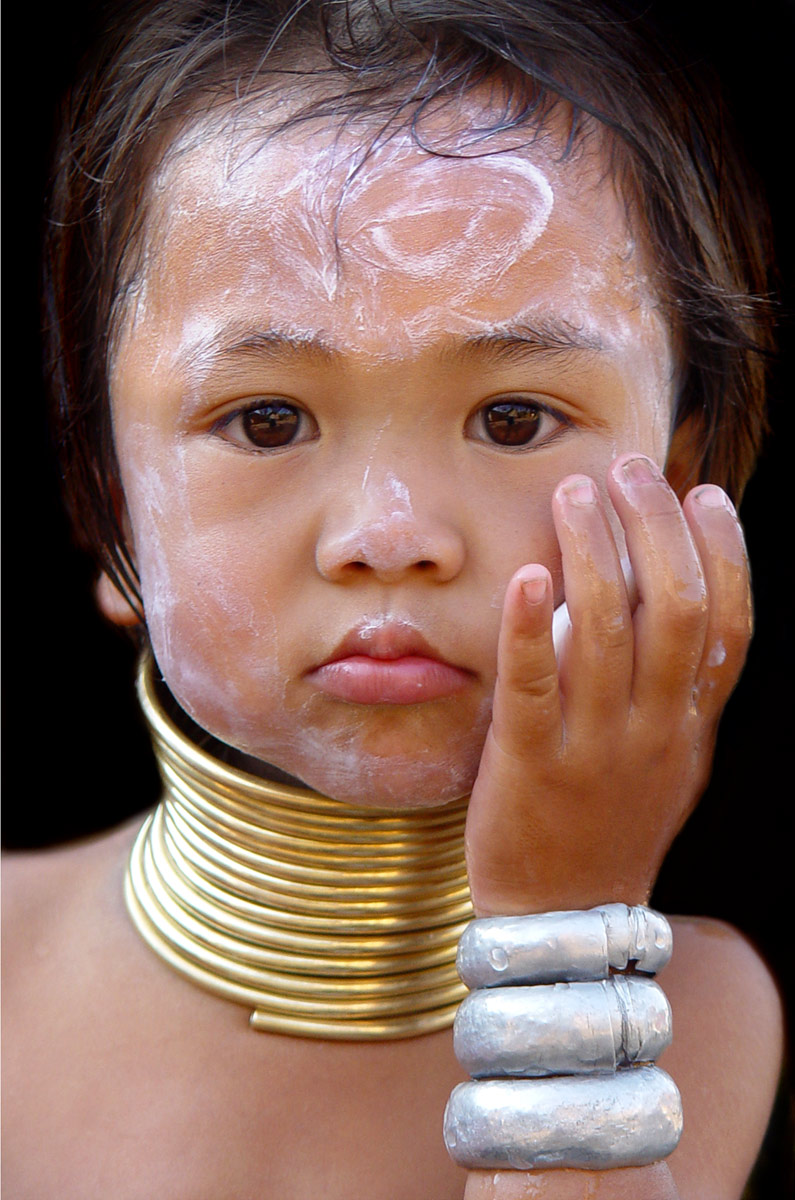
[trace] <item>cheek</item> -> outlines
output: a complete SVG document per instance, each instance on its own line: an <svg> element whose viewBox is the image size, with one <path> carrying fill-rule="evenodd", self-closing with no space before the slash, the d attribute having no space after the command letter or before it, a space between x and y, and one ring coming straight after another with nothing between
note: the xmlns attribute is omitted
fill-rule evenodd
<svg viewBox="0 0 795 1200"><path fill-rule="evenodd" d="M149 636L157 662L169 686L186 711L204 727L237 744L249 741L254 723L247 716L280 689L278 621L272 607L264 552L253 557L245 540L223 537L217 527L197 520L187 476L177 454L176 469L166 474L149 465L132 471L126 487Z"/></svg>
<svg viewBox="0 0 795 1200"><path fill-rule="evenodd" d="M239 744L249 741L255 724L246 717L255 708L261 712L280 687L278 624L263 586L252 592L239 572L207 550L205 539L189 530L172 527L164 540L155 527L143 536L140 558L143 599L152 647L167 683L183 707L203 726L225 739Z"/></svg>
<svg viewBox="0 0 795 1200"><path fill-rule="evenodd" d="M517 569L531 563L543 564L551 572L555 606L563 602L564 594L561 554L552 513L552 498L558 485L568 475L587 474L596 484L620 551L624 552L623 532L607 493L606 480L609 467L627 439L617 435L615 440L585 432L574 432L536 455L507 457L499 491L493 488L489 502L470 514L471 523L477 529L483 565L489 576L489 606L499 622L507 584Z"/></svg>

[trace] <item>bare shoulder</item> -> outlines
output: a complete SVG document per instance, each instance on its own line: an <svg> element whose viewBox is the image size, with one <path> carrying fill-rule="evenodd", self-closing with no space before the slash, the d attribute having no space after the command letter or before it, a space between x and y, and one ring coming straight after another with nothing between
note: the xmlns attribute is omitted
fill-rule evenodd
<svg viewBox="0 0 795 1200"><path fill-rule="evenodd" d="M659 1063L673 1076L682 1094L686 1132L669 1162L683 1200L730 1200L739 1198L758 1153L770 1115L781 1068L783 1048L783 1018L781 998L771 972L753 945L735 928L710 918L673 918L675 956L659 978L673 1010L674 1041Z"/></svg>
<svg viewBox="0 0 795 1200"><path fill-rule="evenodd" d="M120 1077L118 1060L108 1048L121 1040L115 996L124 986L129 995L130 938L126 926L122 886L125 862L136 827L132 824L93 839L43 851L7 854L2 863L3 911L3 1180L4 1190L19 1196L72 1195L64 1180L81 1177L74 1165L79 1146L85 1147L86 1127L93 1121L88 1100L95 1093L108 1108L108 1093L99 1088L105 1075L111 1082ZM117 1027L111 1030L104 1010L112 1012Z"/></svg>
<svg viewBox="0 0 795 1200"><path fill-rule="evenodd" d="M29 927L45 914L49 922L56 918L71 896L77 896L98 873L104 873L108 864L127 850L143 820L140 816L131 821L98 836L42 850L6 852L2 858L2 889L3 917L8 937L13 940L19 931ZM53 910L55 900L58 906Z"/></svg>
<svg viewBox="0 0 795 1200"><path fill-rule="evenodd" d="M8 935L13 938L22 925L29 926L41 913L49 908L53 896L63 897L64 889L68 892L73 885L79 886L79 873L83 865L101 853L105 838L113 834L96 838L38 850L10 851L2 855L2 896L3 918L8 930Z"/></svg>
<svg viewBox="0 0 795 1200"><path fill-rule="evenodd" d="M70 958L77 942L92 943L92 934L98 931L95 917L101 914L110 921L121 915L122 891L120 884L129 848L142 819L94 838L47 850L7 853L2 862L3 983L7 1017L14 1011L14 1000L19 999L23 1004L30 986L42 987L51 971L62 968L64 958Z"/></svg>
<svg viewBox="0 0 795 1200"><path fill-rule="evenodd" d="M723 922L709 918L673 917L675 954L671 962L659 979L672 1001L679 1009L682 1037L693 1027L704 1033L711 1029L724 1040L724 1053L731 1050L752 1052L760 1066L769 1060L776 1070L780 1064L783 1041L783 1015L780 995L772 973L752 943L737 929Z"/></svg>

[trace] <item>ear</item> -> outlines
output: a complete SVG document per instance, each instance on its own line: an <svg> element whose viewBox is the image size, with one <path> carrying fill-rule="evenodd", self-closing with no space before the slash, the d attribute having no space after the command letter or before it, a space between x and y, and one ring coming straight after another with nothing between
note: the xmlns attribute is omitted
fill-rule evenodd
<svg viewBox="0 0 795 1200"><path fill-rule="evenodd" d="M141 623L141 617L122 593L106 572L102 572L95 586L95 598L98 606L103 615L114 624L130 627Z"/></svg>
<svg viewBox="0 0 795 1200"><path fill-rule="evenodd" d="M665 475L669 483L681 501L687 493L698 481L703 455L701 444L703 436L703 426L690 414L681 420L673 432L669 446L665 469Z"/></svg>
<svg viewBox="0 0 795 1200"><path fill-rule="evenodd" d="M102 571L94 587L94 594L97 605L104 617L114 624L124 627L132 627L143 623L143 619L137 608L133 606L112 578L106 571ZM112 506L127 547L133 547L132 529L121 484L116 474L112 473L108 483L109 493Z"/></svg>

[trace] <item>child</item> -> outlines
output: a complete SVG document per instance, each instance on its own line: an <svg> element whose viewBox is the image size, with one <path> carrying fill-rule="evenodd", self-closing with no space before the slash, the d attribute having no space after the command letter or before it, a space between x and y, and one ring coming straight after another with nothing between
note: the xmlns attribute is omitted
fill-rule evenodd
<svg viewBox="0 0 795 1200"><path fill-rule="evenodd" d="M739 1195L766 1125L780 1052L776 993L758 957L724 926L676 921L674 959L661 977L675 1014L676 1038L661 1060L682 1091L686 1131L667 1163L601 1171L463 1172L446 1155L439 1126L446 1097L464 1074L451 1053L448 941L423 998L398 1003L386 968L360 1012L346 975L306 968L302 987L241 1007L240 931L249 947L248 972L279 955L250 935L251 912L231 899L265 894L283 949L295 897L302 903L301 946L320 930L344 948L366 928L352 891L331 917L320 904L338 860L357 866L361 838L385 837L397 879L383 909L391 922L461 932L459 829L468 793L467 868L477 914L535 913L646 902L664 854L706 782L717 720L741 666L750 626L742 537L720 484L739 497L758 446L765 325L748 297L765 289L754 202L731 154L712 177L710 107L632 28L556 4L438 4L427 22L413 5L169 5L140 8L108 45L75 109L54 194L49 291L63 440L74 509L101 562L100 606L112 620L140 628L155 657L142 689L168 777L218 811L220 792L256 826L258 806L278 809L269 841L235 842L227 825L209 838L195 807L138 827L8 869L8 949L21 963L7 989L9 1054L6 1188L18 1196L412 1196ZM201 904L185 880L211 865L236 877L211 913L210 956L187 960L179 941ZM286 825L309 847L276 884L262 865ZM565 598L573 623L555 655L551 611ZM181 854L185 872L167 898L165 853ZM453 915L422 926L430 905Z"/></svg>

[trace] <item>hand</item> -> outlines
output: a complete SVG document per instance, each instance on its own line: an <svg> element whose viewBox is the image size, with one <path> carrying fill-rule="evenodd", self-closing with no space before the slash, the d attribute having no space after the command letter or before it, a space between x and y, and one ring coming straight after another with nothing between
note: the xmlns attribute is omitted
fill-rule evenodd
<svg viewBox="0 0 795 1200"><path fill-rule="evenodd" d="M579 1170L543 1170L530 1173L514 1171L473 1171L468 1173L464 1200L582 1200L586 1197L590 1200L679 1200L679 1194L666 1164L658 1163L649 1167L590 1172L585 1173Z"/></svg>
<svg viewBox="0 0 795 1200"><path fill-rule="evenodd" d="M655 465L645 457L629 453L616 460L607 477L608 492L624 531L640 598L633 615L614 537L593 482L583 475L564 479L553 496L554 519L561 549L565 592L572 625L558 666L551 635L553 597L550 573L541 565L525 565L512 577L505 596L492 720L470 804L467 825L467 856L473 900L479 916L584 907L611 901L646 903L665 854L708 782L719 718L744 662L751 629L749 576L741 528L725 494L712 484L696 487L681 504Z"/></svg>

